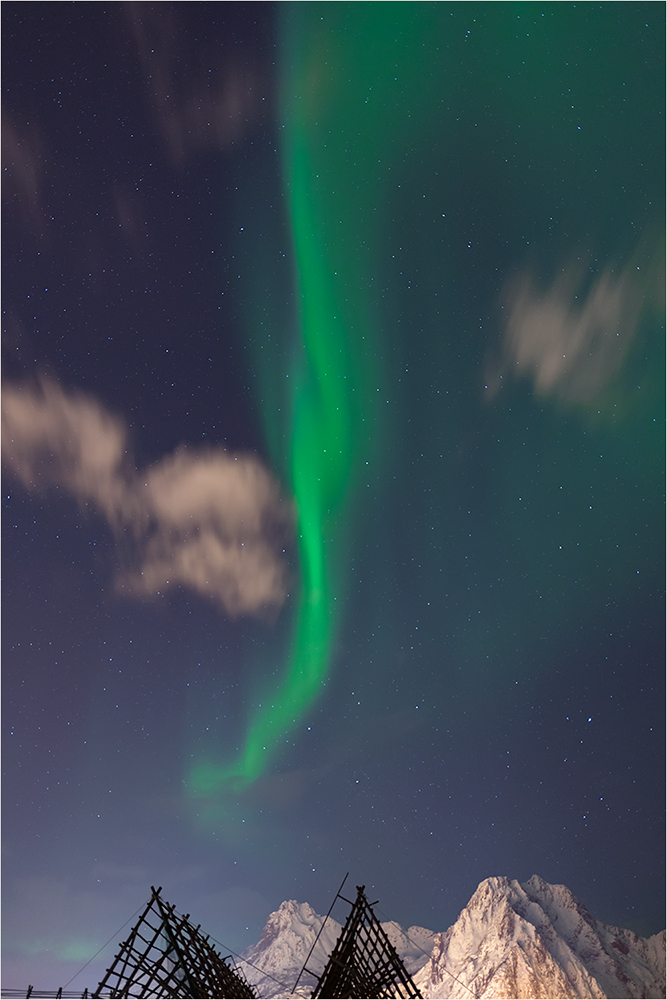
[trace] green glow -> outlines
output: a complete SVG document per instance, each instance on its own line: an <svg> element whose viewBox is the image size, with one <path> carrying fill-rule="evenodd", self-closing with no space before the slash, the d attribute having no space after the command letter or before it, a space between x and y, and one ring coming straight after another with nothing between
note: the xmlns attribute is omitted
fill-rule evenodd
<svg viewBox="0 0 667 1000"><path fill-rule="evenodd" d="M48 938L39 938L30 942L17 942L13 945L19 953L32 957L51 953L59 960L76 962L80 963L89 960L91 956L96 954L100 947L99 941L92 939L74 938L64 942L55 936Z"/></svg>
<svg viewBox="0 0 667 1000"><path fill-rule="evenodd" d="M382 403L386 395L383 384L378 267L383 208L390 183L394 144L400 148L419 126L428 108L420 101L429 79L424 46L431 44L438 5L424 4L417 18L412 4L305 4L283 4L281 105L283 142L282 159L294 253L300 342L288 377L290 390L289 471L291 490L296 502L301 585L287 670L278 689L254 709L238 759L226 764L199 761L191 771L190 786L195 795L212 796L222 789L241 790L264 773L277 748L322 691L327 678L340 607L350 505L361 470L377 469L389 429ZM277 370L265 361L263 375L264 393L275 406ZM276 414L264 404L268 439L277 447ZM255 323L260 312L254 303Z"/></svg>
<svg viewBox="0 0 667 1000"><path fill-rule="evenodd" d="M239 759L228 767L203 762L192 771L191 782L194 792L208 796L226 785L239 789L258 778L267 765L279 739L283 738L320 692L328 672L332 637L335 631L335 613L331 584L333 560L325 539L337 537L336 519L344 503L353 464L352 443L353 412L350 400L354 380L346 362L345 328L335 317L335 292L327 278L328 267L324 246L313 219L313 201L308 190L309 172L302 138L296 128L285 152L297 270L302 348L291 375L292 404L290 469L292 490L296 499L300 562L302 573L301 591L287 673L278 691L252 717Z"/></svg>

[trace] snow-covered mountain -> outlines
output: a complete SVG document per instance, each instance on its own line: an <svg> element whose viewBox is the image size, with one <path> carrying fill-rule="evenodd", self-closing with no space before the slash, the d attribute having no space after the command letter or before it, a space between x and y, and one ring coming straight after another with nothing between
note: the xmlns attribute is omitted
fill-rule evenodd
<svg viewBox="0 0 667 1000"><path fill-rule="evenodd" d="M292 900L283 902L278 911L271 913L259 942L244 952L241 969L260 997L265 998L290 997L294 996L309 997L316 982L315 977L304 972L295 994L292 990L321 928L324 918L316 914L308 903L300 903ZM340 924L330 917L307 965L318 974L322 971L342 929Z"/></svg>
<svg viewBox="0 0 667 1000"><path fill-rule="evenodd" d="M438 935L430 959L414 979L425 997L480 998L632 998L665 996L665 932L644 940L632 932L598 923L565 886L548 884L537 876L522 884L504 877L490 878L482 882L457 921L447 932Z"/></svg>
<svg viewBox="0 0 667 1000"><path fill-rule="evenodd" d="M665 998L665 931L646 940L629 931L598 923L565 886L548 884L536 875L523 884L505 877L492 877L482 882L452 928L437 934L420 927L402 928L394 922L382 924L425 1000L440 998L616 998ZM316 977L304 972L295 993L291 992L324 920L308 904L286 901L270 916L260 941L244 953L241 969L263 999L310 996ZM320 974L342 927L330 917L307 965L314 974Z"/></svg>

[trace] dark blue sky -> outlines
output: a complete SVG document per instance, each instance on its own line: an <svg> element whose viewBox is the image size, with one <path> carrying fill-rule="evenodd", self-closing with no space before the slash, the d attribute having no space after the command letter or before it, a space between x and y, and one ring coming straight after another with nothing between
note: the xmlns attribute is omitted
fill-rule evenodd
<svg viewBox="0 0 667 1000"><path fill-rule="evenodd" d="M269 912L291 897L325 913L344 875L367 885L391 919L443 931L490 874L565 883L599 919L649 935L664 927L664 42L664 8L658 4L11 4L3 4L3 681L4 987L62 986L111 938L73 987L97 984L127 921L158 884L168 900L232 949L256 942ZM285 683L304 584L294 459L297 403L289 378L307 369L303 317L319 305L298 247L314 233L343 325L339 379L353 425L347 493L323 518L332 626L322 684L275 737L257 780L195 788L193 767L226 768L242 758L257 719ZM306 142L303 195L289 170L297 136Z"/></svg>

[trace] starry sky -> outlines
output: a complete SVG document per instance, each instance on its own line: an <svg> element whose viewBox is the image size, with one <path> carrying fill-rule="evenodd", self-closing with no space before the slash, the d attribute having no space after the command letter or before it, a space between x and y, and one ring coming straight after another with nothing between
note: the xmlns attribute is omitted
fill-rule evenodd
<svg viewBox="0 0 667 1000"><path fill-rule="evenodd" d="M230 950L255 943L270 912L291 897L326 912L344 875L370 889L382 917L444 931L490 874L567 884L599 920L651 935L664 927L664 5L657 3L13 3L3 3L3 622L3 986L53 988L87 986L95 986L153 885Z"/></svg>

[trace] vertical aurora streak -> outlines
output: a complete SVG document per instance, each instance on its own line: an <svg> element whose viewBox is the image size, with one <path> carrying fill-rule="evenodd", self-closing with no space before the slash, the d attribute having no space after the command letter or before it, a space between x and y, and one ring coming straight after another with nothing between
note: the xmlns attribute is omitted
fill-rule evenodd
<svg viewBox="0 0 667 1000"><path fill-rule="evenodd" d="M334 552L342 545L343 515L355 464L355 442L361 442L360 413L354 401L360 352L350 350L349 330L336 312L340 311L321 222L316 217L319 197L313 187L315 170L310 159L312 122L298 112L307 70L297 67L284 73L283 113L288 123L282 156L297 276L298 327L301 341L289 376L291 418L289 463L292 492L296 505L301 583L286 674L278 690L261 705L249 721L245 743L235 763L225 767L201 762L191 773L191 785L196 794L209 795L230 784L238 790L257 779L269 763L276 746L320 693L329 669L332 640L336 630L335 585L336 569Z"/></svg>
<svg viewBox="0 0 667 1000"><path fill-rule="evenodd" d="M243 788L263 774L279 744L321 692L328 673L342 599L349 510L361 469L379 469L389 429L386 416L379 408L384 392L380 338L379 257L384 203L388 195L395 145L401 148L426 111L418 99L427 89L428 65L436 53L430 46L437 9L429 4L416 18L411 4L344 5L304 3L281 6L281 70L282 166L294 260L298 342L286 383L290 386L289 477L296 508L301 582L287 669L276 692L264 695L249 719L244 743L235 762L227 766L200 761L191 772L190 788L198 795L213 795L223 787ZM274 368L263 373L265 384L278 377ZM273 455L278 467L286 465L284 455ZM277 440L272 427L267 425L267 439ZM287 331L277 332L287 342Z"/></svg>

